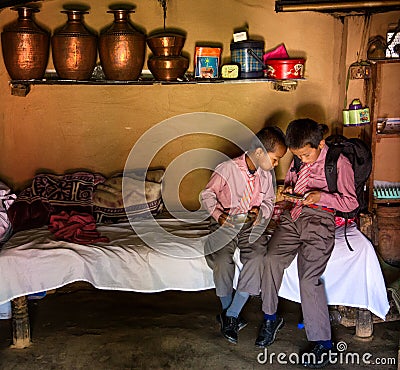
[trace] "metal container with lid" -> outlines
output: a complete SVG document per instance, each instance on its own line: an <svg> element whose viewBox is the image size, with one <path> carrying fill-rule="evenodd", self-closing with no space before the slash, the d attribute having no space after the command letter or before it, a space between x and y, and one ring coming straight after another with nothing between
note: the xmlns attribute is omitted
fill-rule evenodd
<svg viewBox="0 0 400 370"><path fill-rule="evenodd" d="M240 76L242 78L259 78L264 76L264 66L262 62L264 51L264 41L252 40L244 40L246 41L233 42L230 44L231 56L231 62L240 64L241 69ZM257 57L253 57L255 53Z"/></svg>

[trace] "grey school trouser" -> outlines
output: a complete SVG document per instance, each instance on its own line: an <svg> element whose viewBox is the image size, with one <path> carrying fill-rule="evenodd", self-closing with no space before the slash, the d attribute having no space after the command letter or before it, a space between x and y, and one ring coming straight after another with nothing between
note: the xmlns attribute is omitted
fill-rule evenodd
<svg viewBox="0 0 400 370"><path fill-rule="evenodd" d="M231 295L233 291L233 282L235 271L235 264L233 260L233 255L237 247L240 249L240 260L243 265L238 281L237 290L242 292L246 292L252 295L259 295L261 287L261 279L263 271L263 259L266 252L267 238L265 227L260 225L253 227L244 225L238 233L238 228L222 227L212 218L210 225L210 233L204 245L206 262L213 271L214 283L216 287L216 294L220 297ZM214 232L218 229L218 233ZM221 245L222 248L218 249Z"/></svg>
<svg viewBox="0 0 400 370"><path fill-rule="evenodd" d="M324 286L320 278L324 271L333 249L335 228L334 213L304 207L299 218L294 223L288 210L281 215L280 223L268 244L268 250L264 260L265 266L261 284L262 296L262 309L267 314L272 314L277 311L278 301L278 293L283 277L284 269L289 266L297 254L298 258L297 262L300 287L301 304L307 337L309 341L331 340L331 329L327 301Z"/></svg>

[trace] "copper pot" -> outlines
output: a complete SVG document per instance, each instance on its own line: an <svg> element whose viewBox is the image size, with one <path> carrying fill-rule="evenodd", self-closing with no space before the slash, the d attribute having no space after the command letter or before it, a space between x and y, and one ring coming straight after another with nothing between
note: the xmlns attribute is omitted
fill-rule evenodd
<svg viewBox="0 0 400 370"><path fill-rule="evenodd" d="M36 79L42 79L48 62L50 39L50 34L36 24L33 20L33 12L39 12L39 9L27 6L13 7L12 10L18 11L18 20L5 27L1 35L2 47L2 51L5 65L8 73L12 79L19 79L23 80Z"/></svg>
<svg viewBox="0 0 400 370"><path fill-rule="evenodd" d="M156 80L163 81L171 81L176 80L183 77L188 68L189 64L189 60L185 57L181 56L161 56L159 57L153 57L149 59L147 63L149 68Z"/></svg>
<svg viewBox="0 0 400 370"><path fill-rule="evenodd" d="M145 58L146 36L136 29L129 21L129 13L133 13L134 10L118 9L107 11L114 14L114 21L112 25L100 34L99 45L99 51L101 64L106 78L112 80L137 80L141 74Z"/></svg>
<svg viewBox="0 0 400 370"><path fill-rule="evenodd" d="M179 56L185 43L186 37L182 35L171 33L162 33L156 34L151 36L147 38L147 43L154 56Z"/></svg>
<svg viewBox="0 0 400 370"><path fill-rule="evenodd" d="M65 10L60 13L67 13L68 19L66 25L54 34L51 39L53 63L59 77L63 79L80 80L90 79L96 63L97 53L97 35L90 31L83 23L83 15L88 13L87 11L77 10Z"/></svg>

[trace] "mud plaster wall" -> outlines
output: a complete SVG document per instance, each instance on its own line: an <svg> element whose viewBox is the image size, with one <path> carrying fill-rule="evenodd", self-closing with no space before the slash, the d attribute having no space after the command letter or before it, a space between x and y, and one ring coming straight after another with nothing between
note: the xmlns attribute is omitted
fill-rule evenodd
<svg viewBox="0 0 400 370"><path fill-rule="evenodd" d="M284 42L291 56L306 57L306 81L300 83L294 92L274 92L268 83L161 86L58 86L34 85L27 97L17 97L10 94L9 77L2 61L0 65L0 143L3 155L0 164L0 178L16 190L23 188L37 172L46 170L58 173L74 169L85 169L99 172L107 176L123 169L128 155L136 141L149 129L166 119L186 113L205 112L225 115L239 121L255 133L266 124L277 124L284 130L291 119L308 116L331 126L340 123L340 108L344 81L340 72L343 22L331 16L313 12L291 13L275 13L273 0L219 1L169 0L167 27L180 28L188 33L183 51L191 58L189 70L193 70L193 53L196 42L219 42L223 44L222 58L225 62L231 57L229 48L233 29L248 24L250 37L264 38L266 51ZM155 156L152 165L166 167L178 156L188 150L204 147L221 151L229 155L237 155L237 148L224 140L207 135L190 135L171 142ZM136 13L131 16L132 22L148 33L163 26L161 7L157 0L143 0L137 3ZM198 194L209 178L209 170L193 170L179 184L181 202L190 210L198 207ZM60 12L65 1L44 1L35 20L52 31L66 22L66 16ZM85 24L98 31L112 22L112 15L106 13L111 2L103 0L90 1L90 14L85 16ZM17 18L16 13L5 8L0 14L0 28ZM278 178L283 178L289 164L290 156L286 156L277 171ZM48 68L54 68L50 57Z"/></svg>

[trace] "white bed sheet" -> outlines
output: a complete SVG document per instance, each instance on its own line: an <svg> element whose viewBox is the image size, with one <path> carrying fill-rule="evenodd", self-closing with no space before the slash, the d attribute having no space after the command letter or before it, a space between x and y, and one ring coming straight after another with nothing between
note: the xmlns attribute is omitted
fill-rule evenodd
<svg viewBox="0 0 400 370"><path fill-rule="evenodd" d="M200 255L204 245L198 237L207 234L207 222L189 228L187 223L181 221L164 219L161 223L171 232L185 237L188 242L178 243L171 233L170 239L166 233L156 249L147 246L133 231L129 223L123 223L98 227L99 232L110 239L113 243L99 243L91 245L84 245L56 240L46 227L18 232L5 244L0 252L0 304L20 296L58 288L76 281L87 281L98 289L144 292L158 292L168 290L197 291L214 288L212 272L203 257L184 258L170 256L170 250L175 255L187 255L187 249L191 249L190 255ZM372 245L356 228L348 228L348 238L355 252L349 250L343 238L343 230L338 229L334 251L323 276L329 304L366 308L383 320L389 308L386 291L379 263ZM279 295L287 299L300 302L296 259L285 272ZM149 237L156 233L153 223L145 220L140 222L142 230L146 230Z"/></svg>
<svg viewBox="0 0 400 370"><path fill-rule="evenodd" d="M120 223L108 226L104 225L96 228L103 236L107 236L112 243L100 243L84 245L58 240L45 227L18 232L5 244L0 252L0 304L16 297L57 288L76 281L87 281L98 289L146 292L158 292L168 290L194 291L214 288L212 272L203 257L191 258L179 258L168 255L169 251L175 252L186 251L191 247L196 255L196 248L204 248L198 243L173 244L164 238L156 250L147 246L133 231L129 223ZM207 230L207 222L198 229L189 231L190 236L204 235ZM144 220L140 222L142 229L147 229L149 235L154 233L153 223ZM183 229L184 222L171 221L171 229Z"/></svg>

